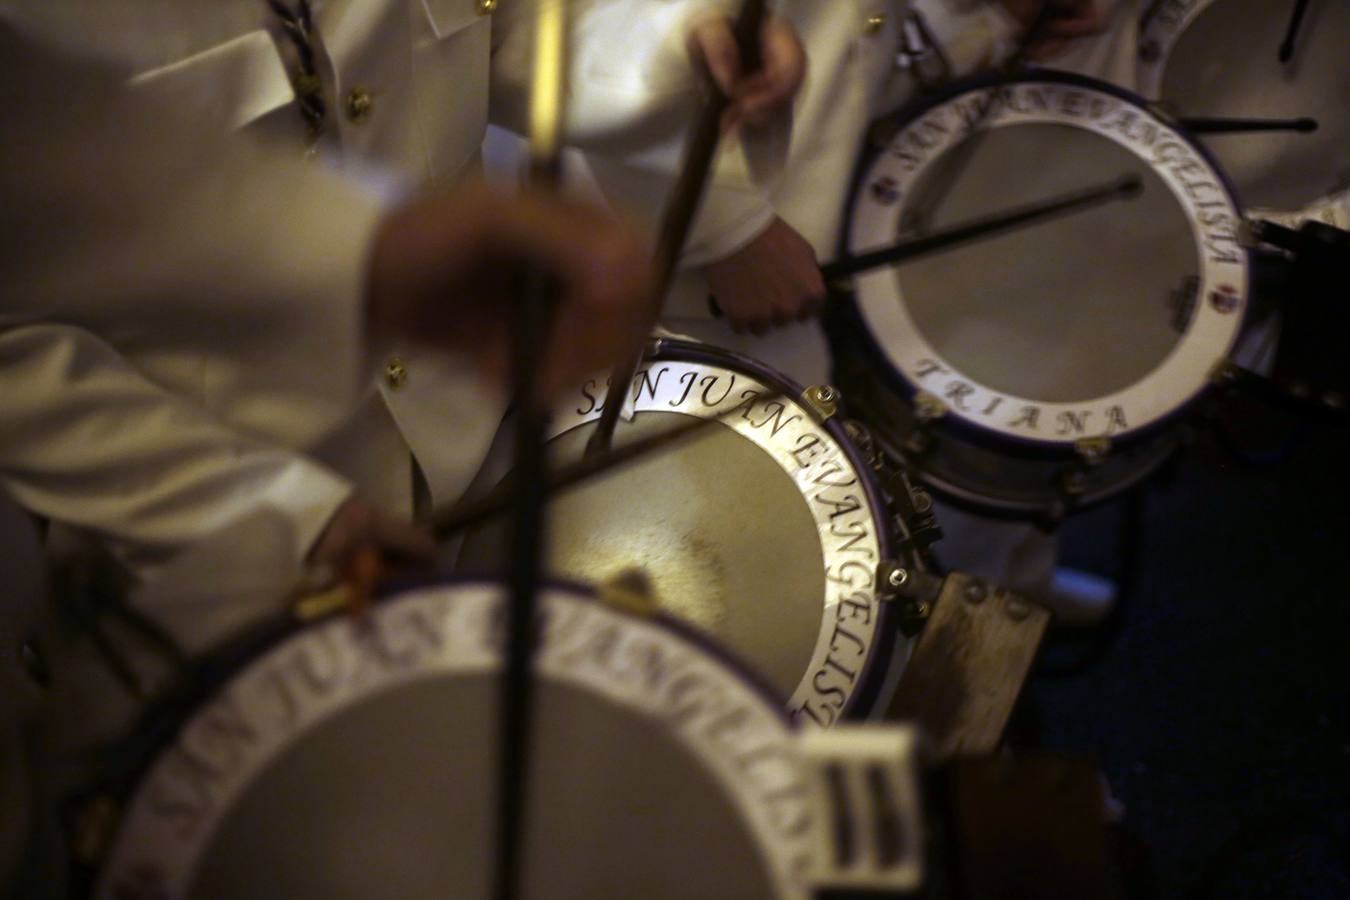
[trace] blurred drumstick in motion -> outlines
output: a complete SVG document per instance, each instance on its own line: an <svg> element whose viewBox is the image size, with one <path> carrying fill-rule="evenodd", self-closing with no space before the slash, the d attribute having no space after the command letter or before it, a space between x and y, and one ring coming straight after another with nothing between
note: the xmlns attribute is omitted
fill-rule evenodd
<svg viewBox="0 0 1350 900"><path fill-rule="evenodd" d="M888 247L845 258L824 265L820 268L827 280L842 278L885 265L893 265L928 254L948 249L1051 218L1087 209L1109 201L1132 198L1139 195L1143 188L1142 180L1136 174L1126 174L1112 181L967 221L916 237L904 239Z"/></svg>
<svg viewBox="0 0 1350 900"><path fill-rule="evenodd" d="M671 284L679 256L700 203L720 138L723 118L732 101L708 75L709 95L692 132L670 200L665 210L657 240L653 300L653 319ZM744 0L733 30L745 72L753 72L760 68L759 37L766 14L766 0ZM611 444L622 404L610 404L605 407L586 448L587 455L604 452ZM615 364L610 377L611 388L622 395L641 363L641 356Z"/></svg>
<svg viewBox="0 0 1350 900"><path fill-rule="evenodd" d="M714 418L700 418L672 429L596 453L587 453L580 461L559 467L548 474L540 488L541 497L546 498L575 485L626 465L638 462L708 431L713 424L724 424L735 415L742 414L755 405L781 399L782 395L775 391L756 395ZM484 496L460 504L435 516L432 527L437 541L443 540L508 510L511 502L512 483L504 481ZM619 397L614 397L615 406L621 405Z"/></svg>

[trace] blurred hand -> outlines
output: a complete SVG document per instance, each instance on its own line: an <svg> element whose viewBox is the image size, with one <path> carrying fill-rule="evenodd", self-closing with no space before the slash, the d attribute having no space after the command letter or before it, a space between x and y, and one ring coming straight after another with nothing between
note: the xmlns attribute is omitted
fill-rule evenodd
<svg viewBox="0 0 1350 900"><path fill-rule="evenodd" d="M435 544L430 534L421 528L380 511L358 497L350 497L339 507L310 551L308 561L313 565L326 567L337 575L346 575L359 551L372 549L378 552L379 558L390 561L420 563L431 562L435 552Z"/></svg>
<svg viewBox="0 0 1350 900"><path fill-rule="evenodd" d="M825 298L825 286L813 248L804 238L782 220L776 216L766 230L740 250L724 259L706 266L703 272L719 307L734 331L761 334L772 327L806 319L818 313Z"/></svg>
<svg viewBox="0 0 1350 900"><path fill-rule="evenodd" d="M369 267L367 299L368 327L373 337L400 334L465 354L489 377L507 383L512 349L511 332L521 273L527 266L542 266L559 284L559 300L540 366L540 391L545 401L594 372L636 354L653 322L651 252L635 238L633 229L615 221L611 214L579 202L531 192L505 197L479 184L463 184L444 194L415 201L387 215L376 237Z"/></svg>
<svg viewBox="0 0 1350 900"><path fill-rule="evenodd" d="M691 55L704 63L717 85L733 102L723 118L723 130L730 130L742 124L763 125L791 104L804 79L806 71L806 54L795 31L784 19L771 16L766 20L760 35L761 68L747 75L733 34L731 21L723 17L705 19L690 29L689 42Z"/></svg>
<svg viewBox="0 0 1350 900"><path fill-rule="evenodd" d="M1064 49L1075 39L1102 33L1105 27L1105 17L1097 7L1096 0L999 0L1010 15L1020 23L1023 29L1029 28L1040 16L1044 8L1049 8L1049 18L1028 50L1028 56L1033 59L1043 59L1053 56Z"/></svg>

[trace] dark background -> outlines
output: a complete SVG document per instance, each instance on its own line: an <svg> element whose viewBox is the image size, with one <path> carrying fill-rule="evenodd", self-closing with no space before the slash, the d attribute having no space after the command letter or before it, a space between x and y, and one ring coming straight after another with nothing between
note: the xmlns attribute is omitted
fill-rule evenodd
<svg viewBox="0 0 1350 900"><path fill-rule="evenodd" d="M1076 674L1063 674L1092 655L1092 645L1062 635L1051 642L1027 691L1020 717L1050 749L1095 756L1125 810L1124 829L1146 852L1131 865L1139 896L1350 898L1350 516L1350 429L1309 429L1280 465L1245 465L1203 437L1140 496L1137 563L1129 567L1119 539L1128 501L1118 501L1072 517L1064 527L1064 564L1125 579L1128 592L1117 638L1093 665Z"/></svg>

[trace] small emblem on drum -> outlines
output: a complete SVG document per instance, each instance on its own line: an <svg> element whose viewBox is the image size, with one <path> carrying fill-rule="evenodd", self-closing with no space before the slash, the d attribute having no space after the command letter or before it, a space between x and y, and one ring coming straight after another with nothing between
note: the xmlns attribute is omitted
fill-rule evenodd
<svg viewBox="0 0 1350 900"><path fill-rule="evenodd" d="M870 191L874 198L883 205L894 205L901 197L898 180L890 176L883 176L871 184Z"/></svg>
<svg viewBox="0 0 1350 900"><path fill-rule="evenodd" d="M1210 304L1217 311L1224 314L1232 313L1238 308L1240 301L1237 289L1231 285L1223 284L1209 294Z"/></svg>

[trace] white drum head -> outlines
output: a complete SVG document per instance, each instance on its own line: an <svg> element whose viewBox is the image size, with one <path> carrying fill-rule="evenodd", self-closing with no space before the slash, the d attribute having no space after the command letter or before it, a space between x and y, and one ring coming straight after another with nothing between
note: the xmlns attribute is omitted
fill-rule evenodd
<svg viewBox="0 0 1350 900"><path fill-rule="evenodd" d="M1185 328L1177 328L1177 300L1198 277L1199 263L1188 217L1176 197L1142 159L1111 140L1086 129L1046 123L996 128L980 141L931 222L937 228L1112 180L1130 172L1143 180L1143 194L1129 201L1118 201L917 260L893 271L915 326L943 358L976 381L1002 392L1044 402L1075 403L1122 391L1147 377L1172 352ZM922 196L931 178L920 177L911 196ZM940 157L927 172L942 168Z"/></svg>
<svg viewBox="0 0 1350 900"><path fill-rule="evenodd" d="M377 608L368 629L350 621L330 621L284 642L251 663L190 720L135 794L100 887L101 896L226 897L474 898L488 896L492 866L500 597L495 586L418 590ZM811 817L809 795L783 713L733 670L658 622L636 620L556 589L546 596L547 635L539 655L523 896L552 898L737 896L799 897Z"/></svg>

